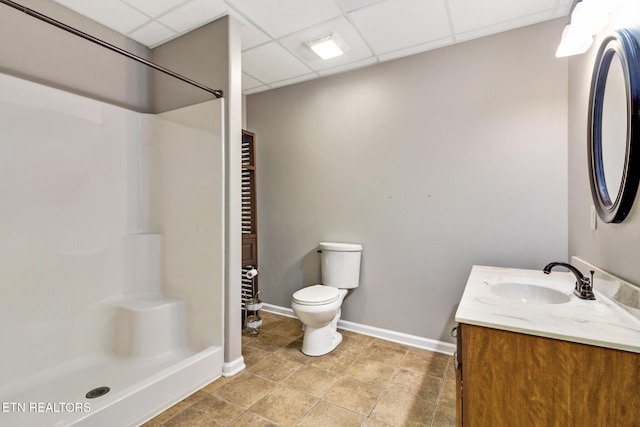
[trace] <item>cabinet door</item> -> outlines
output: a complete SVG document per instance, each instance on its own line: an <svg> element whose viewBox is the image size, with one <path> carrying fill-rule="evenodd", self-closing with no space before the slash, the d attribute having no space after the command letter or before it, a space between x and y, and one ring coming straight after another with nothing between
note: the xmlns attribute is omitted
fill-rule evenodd
<svg viewBox="0 0 640 427"><path fill-rule="evenodd" d="M463 355L462 361L463 395L463 425L480 427L493 426L570 426L570 375L567 369L570 361L569 349L559 341L499 330L464 324L462 339Z"/></svg>
<svg viewBox="0 0 640 427"><path fill-rule="evenodd" d="M463 352L462 343L462 337L464 326L463 324L459 324L456 328L456 335L457 347L455 356L456 374L456 423L457 427L463 427L463 388L462 365L462 356Z"/></svg>
<svg viewBox="0 0 640 427"><path fill-rule="evenodd" d="M591 427L614 426L640 426L640 400L637 396L640 385L640 354L471 325L463 325L461 338L462 422L464 426L480 427L493 426L568 426Z"/></svg>

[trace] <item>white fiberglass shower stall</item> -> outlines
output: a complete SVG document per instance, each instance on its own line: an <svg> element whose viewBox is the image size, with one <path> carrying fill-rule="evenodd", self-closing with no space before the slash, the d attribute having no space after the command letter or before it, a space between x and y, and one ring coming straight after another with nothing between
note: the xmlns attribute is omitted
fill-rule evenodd
<svg viewBox="0 0 640 427"><path fill-rule="evenodd" d="M224 171L223 128L224 100L206 94L197 96L198 101L158 113L141 112L6 74L0 74L0 311L3 333L0 342L0 425L23 426L115 426L138 425L220 376L223 368L224 317ZM144 82L172 78L143 71ZM183 85L180 81L172 93L184 93Z"/></svg>

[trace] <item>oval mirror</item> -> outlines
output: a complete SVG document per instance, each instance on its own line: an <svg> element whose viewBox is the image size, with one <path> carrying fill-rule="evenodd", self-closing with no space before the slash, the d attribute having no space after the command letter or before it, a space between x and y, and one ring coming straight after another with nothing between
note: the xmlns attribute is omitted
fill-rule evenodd
<svg viewBox="0 0 640 427"><path fill-rule="evenodd" d="M632 207L638 187L640 176L640 139L640 48L635 34L623 28L610 35L603 40L596 58L594 71L592 77L589 104L589 127L588 131L590 184L595 207L601 219L608 223L619 223L625 219Z"/></svg>

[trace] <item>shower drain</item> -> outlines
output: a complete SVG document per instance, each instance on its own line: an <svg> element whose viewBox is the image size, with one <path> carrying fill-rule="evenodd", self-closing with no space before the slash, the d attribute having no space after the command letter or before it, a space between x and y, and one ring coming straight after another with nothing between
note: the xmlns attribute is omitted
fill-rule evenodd
<svg viewBox="0 0 640 427"><path fill-rule="evenodd" d="M110 388L105 386L101 386L103 387L98 387L93 389L86 393L85 397L88 399L91 399L99 397L104 395L110 391Z"/></svg>

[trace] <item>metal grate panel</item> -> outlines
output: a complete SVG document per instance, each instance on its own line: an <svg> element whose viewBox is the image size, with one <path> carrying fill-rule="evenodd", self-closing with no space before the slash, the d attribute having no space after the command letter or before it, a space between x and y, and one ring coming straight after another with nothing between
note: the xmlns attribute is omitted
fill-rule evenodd
<svg viewBox="0 0 640 427"><path fill-rule="evenodd" d="M254 215L255 209L255 189L254 170L244 169L242 170L241 191L241 226L243 234L255 234L255 219Z"/></svg>
<svg viewBox="0 0 640 427"><path fill-rule="evenodd" d="M246 277L247 272L254 266L244 266L242 269L241 292L241 296L242 308L244 311L245 303L246 301L254 297L253 293L252 280Z"/></svg>

